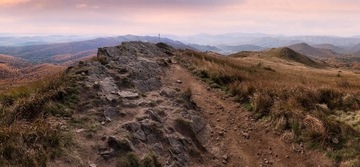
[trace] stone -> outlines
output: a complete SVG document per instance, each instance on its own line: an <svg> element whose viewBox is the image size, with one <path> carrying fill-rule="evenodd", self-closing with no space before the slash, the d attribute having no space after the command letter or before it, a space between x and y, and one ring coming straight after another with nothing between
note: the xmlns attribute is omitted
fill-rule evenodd
<svg viewBox="0 0 360 167"><path fill-rule="evenodd" d="M332 138L332 142L335 144L338 144L339 142L338 138Z"/></svg>
<svg viewBox="0 0 360 167"><path fill-rule="evenodd" d="M161 124L161 117L155 112L151 110L146 110L145 113L149 115L151 119L157 122L160 122Z"/></svg>
<svg viewBox="0 0 360 167"><path fill-rule="evenodd" d="M205 119L201 117L197 116L194 116L190 119L192 120L191 122L191 126L195 134L197 134L201 132L205 127L207 123Z"/></svg>
<svg viewBox="0 0 360 167"><path fill-rule="evenodd" d="M111 118L109 117L105 117L106 122L111 122Z"/></svg>
<svg viewBox="0 0 360 167"><path fill-rule="evenodd" d="M227 156L229 155L225 155L224 154L223 159L227 161L229 157Z"/></svg>
<svg viewBox="0 0 360 167"><path fill-rule="evenodd" d="M75 132L78 133L85 131L85 129L76 129Z"/></svg>
<svg viewBox="0 0 360 167"><path fill-rule="evenodd" d="M88 167L97 167L97 165L93 163L92 163L88 165L90 166Z"/></svg>
<svg viewBox="0 0 360 167"><path fill-rule="evenodd" d="M128 123L122 126L126 129L133 134L134 138L136 138L142 141L146 141L146 136L140 124L136 122L132 122Z"/></svg>
<svg viewBox="0 0 360 167"><path fill-rule="evenodd" d="M168 88L166 88L162 90L161 89L160 94L161 96L170 97L174 97L176 95L176 91Z"/></svg>
<svg viewBox="0 0 360 167"><path fill-rule="evenodd" d="M177 80L176 82L181 84L183 82L181 80Z"/></svg>
<svg viewBox="0 0 360 167"><path fill-rule="evenodd" d="M242 136L246 139L249 139L250 138L250 134L246 132L242 132Z"/></svg>
<svg viewBox="0 0 360 167"><path fill-rule="evenodd" d="M118 95L123 98L134 99L139 97L139 94L137 93L135 93L131 91L120 91L119 90Z"/></svg>
<svg viewBox="0 0 360 167"><path fill-rule="evenodd" d="M65 130L63 131L68 130L68 126L63 124L63 125L60 126L60 130Z"/></svg>
<svg viewBox="0 0 360 167"><path fill-rule="evenodd" d="M107 143L109 147L115 150L115 151L122 152L128 152L133 151L133 149L129 141L124 139L125 140L119 140L115 137L114 136L110 136L108 139Z"/></svg>

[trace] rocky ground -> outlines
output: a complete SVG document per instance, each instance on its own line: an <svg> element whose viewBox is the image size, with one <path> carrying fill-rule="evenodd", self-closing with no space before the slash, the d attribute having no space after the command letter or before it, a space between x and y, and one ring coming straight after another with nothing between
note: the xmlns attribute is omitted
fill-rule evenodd
<svg viewBox="0 0 360 167"><path fill-rule="evenodd" d="M62 122L63 131L70 132L73 136L73 146L59 159L50 163L49 166L125 166L137 161L143 164L147 163L157 167L158 162L164 166L306 166L331 166L332 162L326 159L322 153L304 149L304 145L288 143L286 134L279 134L273 131L264 123L254 121L251 117L251 113L243 110L241 106L221 91L209 88L176 62L176 56L182 56L178 51L164 44L153 44L138 42L128 42L116 47L101 48L95 61L80 62L78 66L70 67L66 72L78 79L77 83L80 88L79 101L71 118Z"/></svg>

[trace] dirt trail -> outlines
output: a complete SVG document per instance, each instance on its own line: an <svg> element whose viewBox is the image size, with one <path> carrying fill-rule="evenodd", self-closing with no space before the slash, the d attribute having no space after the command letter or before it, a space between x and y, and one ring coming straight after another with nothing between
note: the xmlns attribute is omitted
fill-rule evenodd
<svg viewBox="0 0 360 167"><path fill-rule="evenodd" d="M163 79L164 83L172 86L176 86L183 90L191 87L192 93L192 99L200 108L204 116L207 120L212 130L204 139L200 139L210 153L214 155L220 164L212 164L212 166L232 166L236 167L245 166L282 166L286 167L290 166L295 167L299 166L303 167L320 166L333 166L333 162L325 157L324 154L313 150L304 149L303 144L293 144L286 141L286 135L281 135L272 130L267 124L260 121L256 122L251 117L251 113L242 110L240 105L232 100L222 91L215 89L208 89L207 85L193 76L184 68L177 64L173 64ZM182 80L181 84L177 83L177 80Z"/></svg>

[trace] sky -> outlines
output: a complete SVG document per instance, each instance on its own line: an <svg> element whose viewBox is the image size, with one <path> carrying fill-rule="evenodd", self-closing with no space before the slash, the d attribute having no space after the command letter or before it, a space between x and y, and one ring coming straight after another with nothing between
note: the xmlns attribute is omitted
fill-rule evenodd
<svg viewBox="0 0 360 167"><path fill-rule="evenodd" d="M0 33L39 34L106 35L116 35L133 34L137 35L170 34L182 36L204 33L211 34L234 33L258 33L292 35L321 35L344 36L360 36L360 0L243 0L0 0Z"/></svg>

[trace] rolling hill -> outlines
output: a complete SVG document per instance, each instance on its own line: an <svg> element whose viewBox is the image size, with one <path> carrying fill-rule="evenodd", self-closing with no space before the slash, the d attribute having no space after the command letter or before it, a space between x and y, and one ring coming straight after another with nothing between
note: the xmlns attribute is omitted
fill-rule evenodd
<svg viewBox="0 0 360 167"><path fill-rule="evenodd" d="M351 47L349 47L346 51L346 52L351 54L360 55L360 44L356 44L358 45L355 45Z"/></svg>
<svg viewBox="0 0 360 167"><path fill-rule="evenodd" d="M30 64L30 62L24 59L19 58L17 57L6 55L0 54L0 64L7 64L7 65L20 68L29 66Z"/></svg>
<svg viewBox="0 0 360 167"><path fill-rule="evenodd" d="M230 53L234 53L242 51L259 51L265 49L265 48L255 45L249 44L246 44L242 45L220 45L216 47L219 48L224 51L224 52L229 54Z"/></svg>
<svg viewBox="0 0 360 167"><path fill-rule="evenodd" d="M316 48L309 45L305 43L300 43L298 44L294 44L287 47L301 54L308 56L312 58L327 58L336 57L340 56L340 55L329 49Z"/></svg>
<svg viewBox="0 0 360 167"><path fill-rule="evenodd" d="M317 45L312 45L313 47L323 49L328 49L333 51L337 53L343 53L347 50L343 48L332 44L315 44Z"/></svg>
<svg viewBox="0 0 360 167"><path fill-rule="evenodd" d="M311 67L315 67L317 68L323 66L308 57L297 52L289 48L285 47L282 48L273 48L264 52L264 55L266 55L271 57L275 57L286 60L291 61L297 62Z"/></svg>

